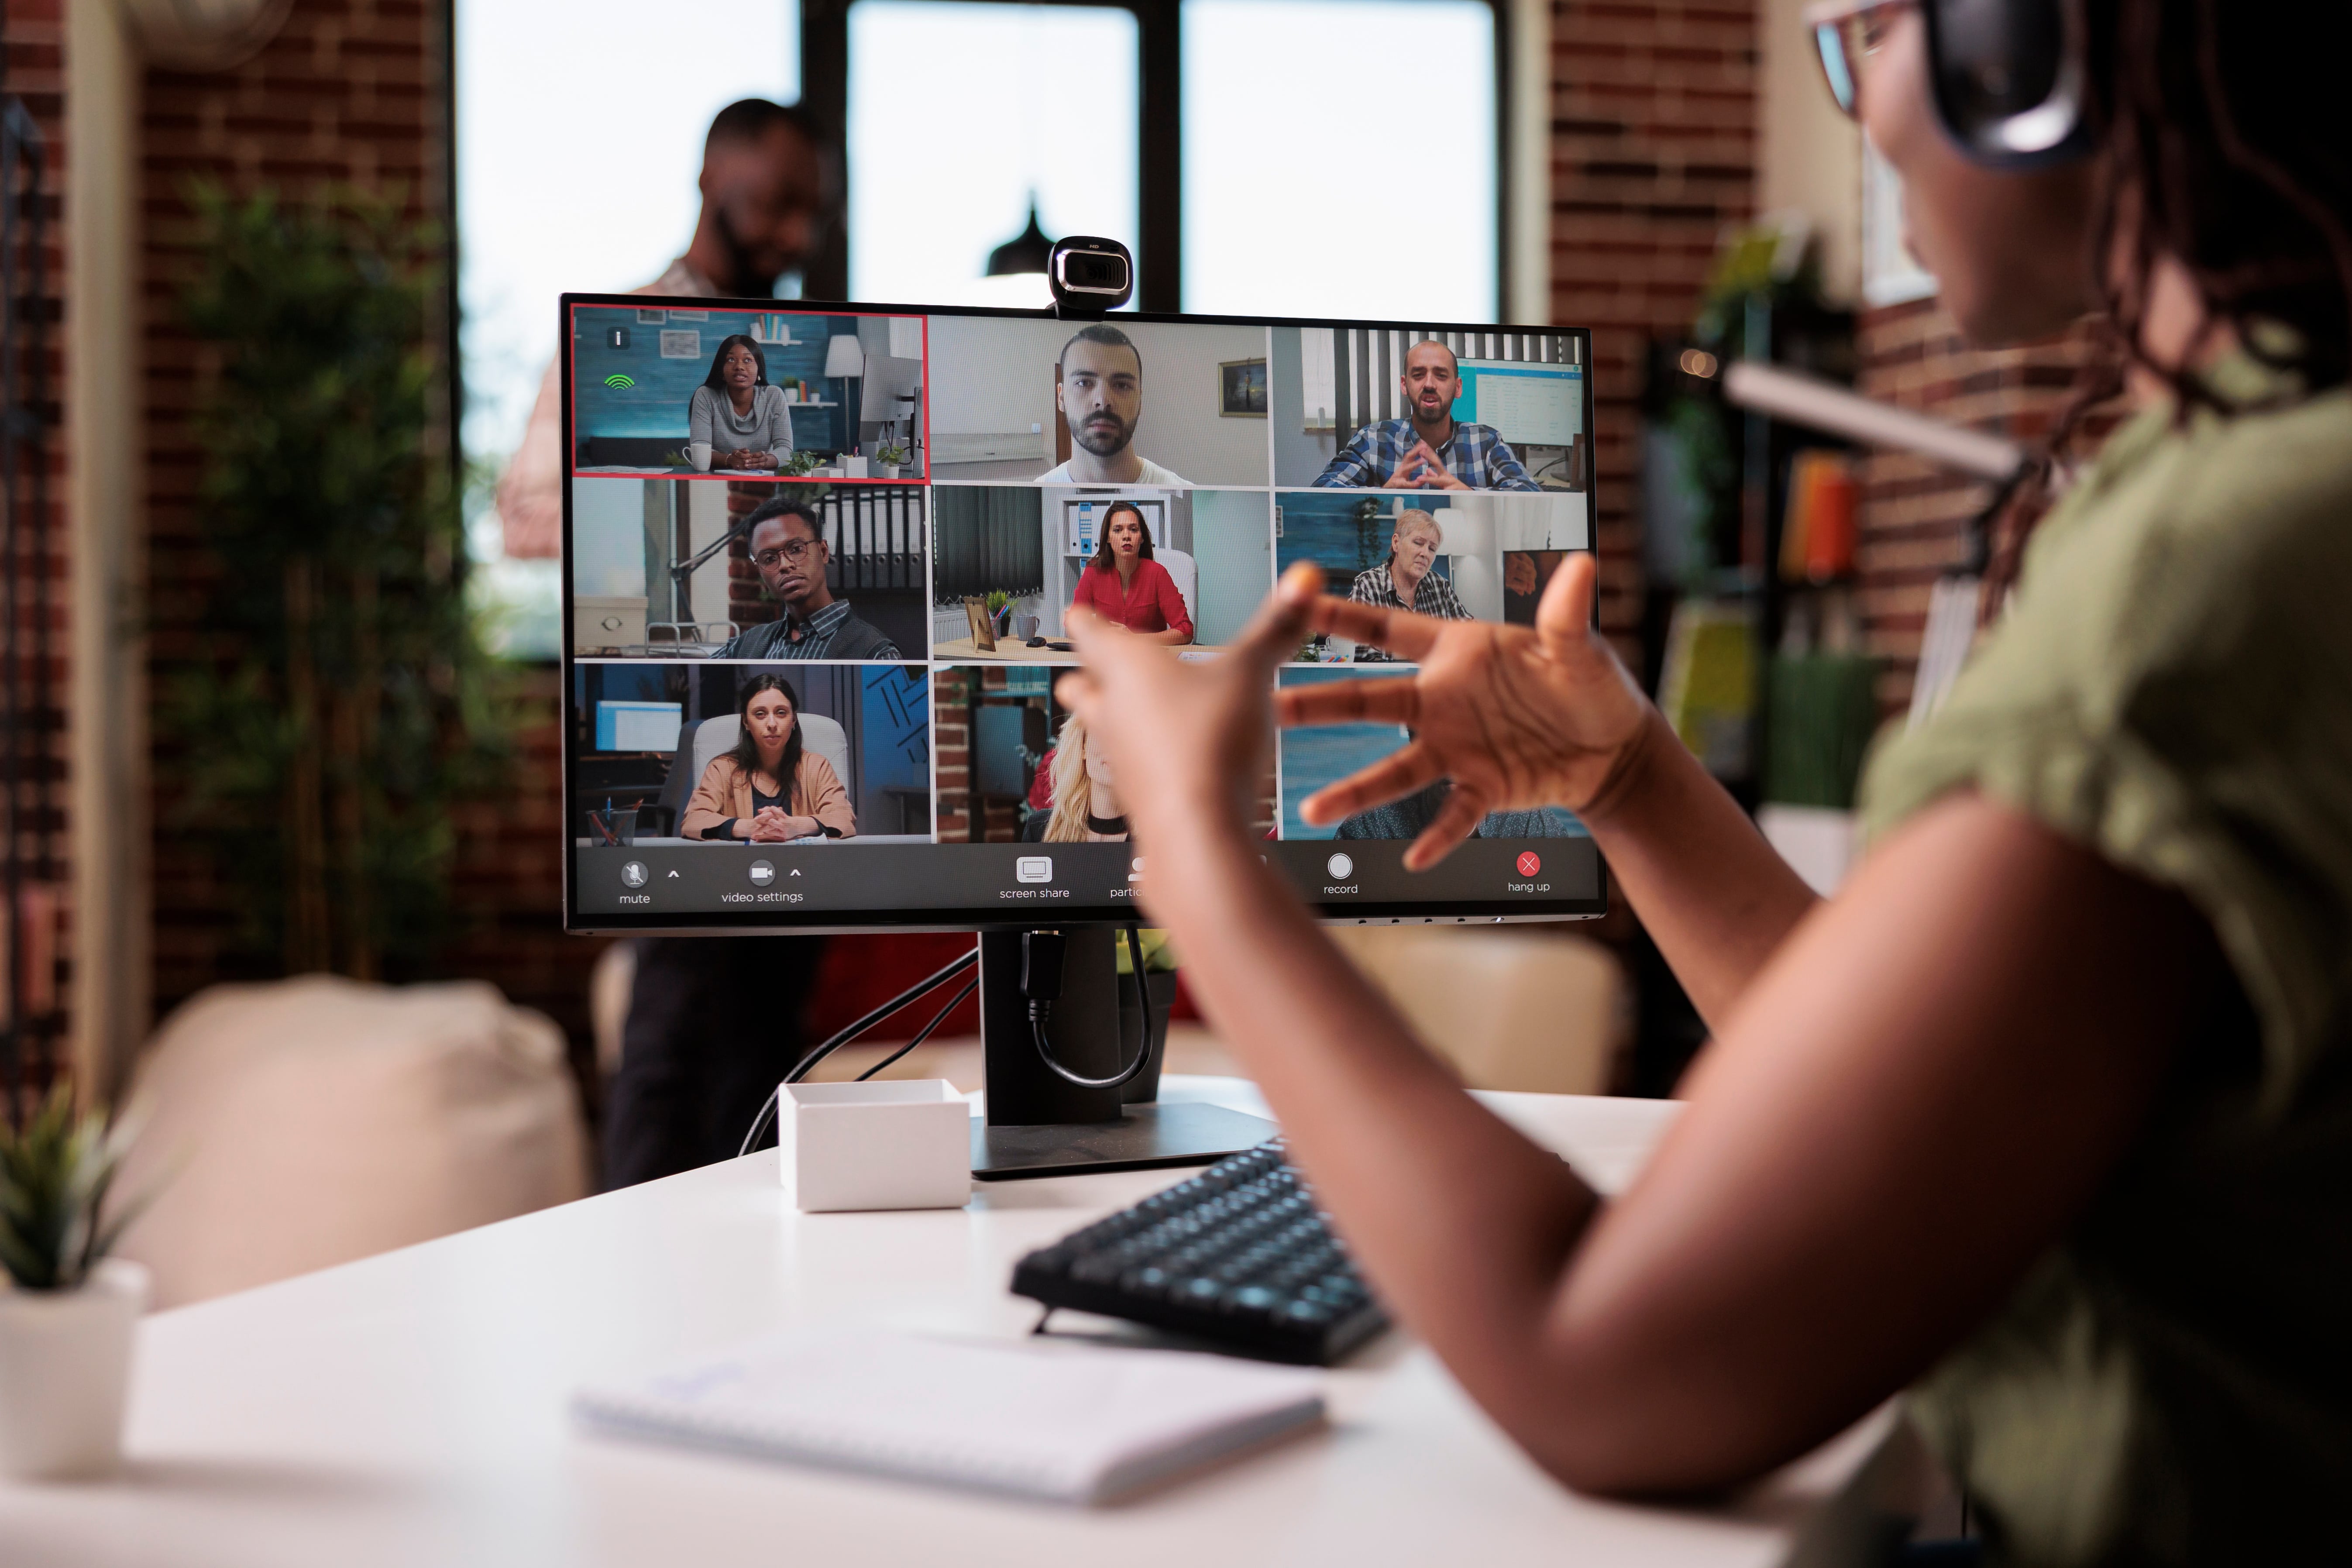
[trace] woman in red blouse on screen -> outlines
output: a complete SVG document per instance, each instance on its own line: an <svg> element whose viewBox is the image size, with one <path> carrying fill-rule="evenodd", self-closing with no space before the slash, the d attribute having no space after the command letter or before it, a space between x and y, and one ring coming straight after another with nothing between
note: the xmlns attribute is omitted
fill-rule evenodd
<svg viewBox="0 0 2352 1568"><path fill-rule="evenodd" d="M1152 541L1140 510L1129 501L1114 502L1106 514L1101 542L1079 578L1072 607L1085 606L1114 624L1159 644L1183 645L1192 642L1193 626L1188 610L1171 574L1152 560Z"/></svg>

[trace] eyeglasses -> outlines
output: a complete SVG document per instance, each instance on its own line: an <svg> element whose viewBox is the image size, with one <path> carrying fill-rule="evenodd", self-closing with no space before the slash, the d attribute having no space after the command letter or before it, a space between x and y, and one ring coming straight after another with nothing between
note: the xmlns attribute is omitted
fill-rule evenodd
<svg viewBox="0 0 2352 1568"><path fill-rule="evenodd" d="M1949 137L1972 162L1993 169L2027 170L2074 161L2089 153L2095 139L2084 110L2086 30L2078 0L2011 0L1989 7L1979 0L1818 0L1803 12L1832 98L1847 115L1859 117L1859 87L1864 62L1883 46L1900 10L1916 10L1921 15L1927 80L1937 118Z"/></svg>
<svg viewBox="0 0 2352 1568"><path fill-rule="evenodd" d="M788 559L797 565L819 542L812 539L792 541L783 545L759 552L751 558L761 569L771 570Z"/></svg>
<svg viewBox="0 0 2352 1568"><path fill-rule="evenodd" d="M1858 117L1862 64L1880 48L1897 13L1915 5L1916 0L1823 0L1806 8L1802 18L1811 36L1829 91L1837 107L1850 117Z"/></svg>

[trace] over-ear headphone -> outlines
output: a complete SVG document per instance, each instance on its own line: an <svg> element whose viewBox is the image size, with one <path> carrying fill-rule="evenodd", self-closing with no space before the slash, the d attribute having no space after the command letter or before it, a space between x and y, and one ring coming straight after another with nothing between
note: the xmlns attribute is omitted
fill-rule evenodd
<svg viewBox="0 0 2352 1568"><path fill-rule="evenodd" d="M2085 27L2080 0L1918 0L1926 30L1928 73L1936 110L1946 132L1971 160L1996 168L2029 168L2072 160L2090 151L2091 136L2085 115Z"/></svg>
<svg viewBox="0 0 2352 1568"><path fill-rule="evenodd" d="M1936 113L1948 137L1969 159L1993 168L2019 170L2070 161L2088 153L2093 140L2086 118L2086 26L2081 0L1819 0L1805 11L1831 95L1849 115L1858 111L1861 58L1874 48L1890 13L1908 5L1922 14L1929 84Z"/></svg>

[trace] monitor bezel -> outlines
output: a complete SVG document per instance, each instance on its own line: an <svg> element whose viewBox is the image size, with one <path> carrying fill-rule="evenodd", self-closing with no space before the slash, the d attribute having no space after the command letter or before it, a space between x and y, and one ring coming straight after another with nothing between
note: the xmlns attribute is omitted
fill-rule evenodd
<svg viewBox="0 0 2352 1568"><path fill-rule="evenodd" d="M1003 908L908 909L904 919L868 917L845 922L815 910L808 921L753 920L716 910L706 916L601 914L592 919L577 907L570 810L573 786L572 703L575 657L569 630L572 624L574 391L572 314L579 308L728 310L855 316L953 316L1026 321L1068 321L1075 328L1090 321L1260 327L1305 327L1470 333L1548 333L1579 340L1583 390L1582 427L1589 443L1594 437L1592 335L1590 328L1553 325L1127 310L1098 313L999 307L646 293L565 292L559 297L557 361L563 451L560 569L559 720L563 928L567 934L641 936L815 935L947 932L1028 928L1038 921L1009 918ZM1317 922L1328 925L1499 924L1551 923L1601 919L1609 911L1609 868L1596 844L1597 879L1592 899L1560 900L1534 911L1522 900L1458 902L1433 911L1425 902L1326 904L1299 895ZM1134 923L1109 914L1074 910L1055 925ZM1589 477L1586 491L1594 552L1598 552L1597 487ZM929 428L930 378L926 352L924 426ZM936 486L927 460L923 488Z"/></svg>

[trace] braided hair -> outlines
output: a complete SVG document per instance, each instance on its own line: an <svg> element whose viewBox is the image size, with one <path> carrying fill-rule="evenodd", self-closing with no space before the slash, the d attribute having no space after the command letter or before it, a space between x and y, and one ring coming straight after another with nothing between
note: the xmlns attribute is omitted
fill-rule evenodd
<svg viewBox="0 0 2352 1568"><path fill-rule="evenodd" d="M2050 472L2092 412L2121 392L2126 365L2150 373L2172 389L2179 419L2200 408L2244 412L2197 369L2202 353L2224 327L2255 361L2294 376L2305 396L2352 381L2352 142L2343 134L2338 73L2352 37L2352 10L2271 0L2086 0L2086 109L2098 137L2090 259L2112 341L2092 359L2007 519L1988 573L1990 605L2013 578L2026 540L2048 502ZM2158 363L2143 342L2154 275L2162 258L2177 260L2197 292L2204 324L2178 363Z"/></svg>

